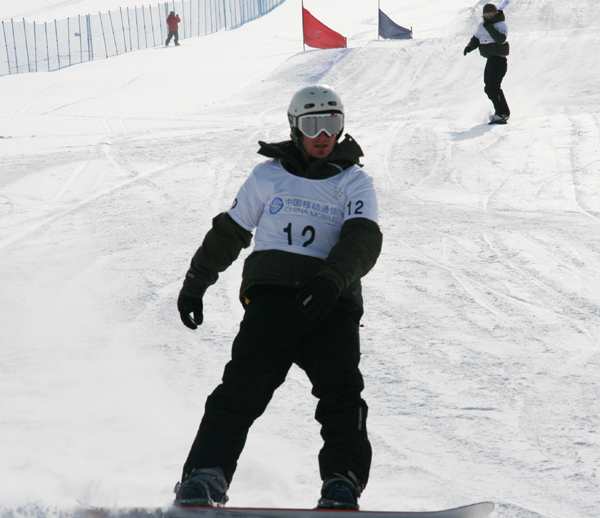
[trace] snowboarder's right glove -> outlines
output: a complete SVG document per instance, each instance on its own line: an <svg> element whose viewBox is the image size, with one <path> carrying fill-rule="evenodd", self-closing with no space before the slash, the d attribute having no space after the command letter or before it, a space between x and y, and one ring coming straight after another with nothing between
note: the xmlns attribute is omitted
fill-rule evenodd
<svg viewBox="0 0 600 518"><path fill-rule="evenodd" d="M185 326L193 330L198 329L196 328L203 323L203 304L202 297L195 297L184 294L180 292L177 303L177 307L182 321Z"/></svg>
<svg viewBox="0 0 600 518"><path fill-rule="evenodd" d="M463 53L465 57L469 52L470 52L474 50L470 45L468 45L464 48L464 52Z"/></svg>
<svg viewBox="0 0 600 518"><path fill-rule="evenodd" d="M301 305L303 314L312 320L324 320L334 308L337 303L339 295L339 291L332 281L322 276L316 276L298 294L296 300Z"/></svg>
<svg viewBox="0 0 600 518"><path fill-rule="evenodd" d="M202 299L207 287L200 280L198 273L193 264L191 264L184 281L177 303L177 307L183 324L194 331L203 321L203 303Z"/></svg>

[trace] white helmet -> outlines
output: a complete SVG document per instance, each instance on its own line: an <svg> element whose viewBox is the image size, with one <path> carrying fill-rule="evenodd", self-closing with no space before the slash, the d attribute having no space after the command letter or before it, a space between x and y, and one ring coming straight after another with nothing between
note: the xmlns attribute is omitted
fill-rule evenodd
<svg viewBox="0 0 600 518"><path fill-rule="evenodd" d="M313 85L302 88L296 92L292 98L288 110L288 118L292 132L292 136L301 139L301 133L307 133L299 128L299 117L311 114L328 114L332 115L336 114L335 118L338 120L338 124L333 126L338 137L342 135L344 123L344 108L341 98L333 89L326 85ZM341 117L337 116L338 113Z"/></svg>

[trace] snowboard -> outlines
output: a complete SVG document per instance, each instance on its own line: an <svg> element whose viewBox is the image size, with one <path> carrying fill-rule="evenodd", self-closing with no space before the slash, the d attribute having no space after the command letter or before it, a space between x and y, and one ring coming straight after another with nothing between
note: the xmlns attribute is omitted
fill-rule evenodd
<svg viewBox="0 0 600 518"><path fill-rule="evenodd" d="M497 120L488 122L489 125L504 125L508 123L508 120L504 120L500 119L501 120Z"/></svg>
<svg viewBox="0 0 600 518"><path fill-rule="evenodd" d="M258 508L214 507L192 507L180 508L176 507L162 508L88 508L84 510L82 518L483 518L489 515L496 506L490 502L481 502L456 508L434 511L401 511L397 512L383 511L362 511L327 509L292 509Z"/></svg>

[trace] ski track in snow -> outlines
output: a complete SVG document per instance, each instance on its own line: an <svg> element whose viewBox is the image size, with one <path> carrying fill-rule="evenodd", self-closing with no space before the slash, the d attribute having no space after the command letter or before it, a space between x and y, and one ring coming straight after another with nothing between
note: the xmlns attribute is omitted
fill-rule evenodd
<svg viewBox="0 0 600 518"><path fill-rule="evenodd" d="M374 176L379 193L384 248L376 268L366 277L362 364L374 457L371 481L360 503L364 509L439 509L484 499L497 502L494 518L594 518L600 514L599 366L600 362L600 112L599 75L588 59L598 40L591 1L579 0L566 5L550 0L530 0L507 5L512 53L504 86L514 116L506 127L491 127L484 122L490 107L482 85L483 59L461 52L477 22L481 5L461 1L441 27L412 42L385 42L362 35L374 21L369 13L360 11L354 49L298 52L272 47L279 63L251 73L226 99L196 104L195 95L181 93L188 110L140 109L142 94L156 79L157 63L127 73L122 61L113 61L120 74L101 62L57 72L29 97L10 84L16 102L6 112L32 143L0 157L0 262L5 283L0 310L8 319L0 331L3 353L0 374L2 439L1 518L77 518L76 500L96 505L167 505L208 395L219 381L242 312L237 293L246 251L205 296L205 324L195 333L182 328L174 305L184 271L214 216L229 207L250 169L259 162L257 142L287 139L286 109L291 93L306 82L322 81L338 88L347 107L347 130L363 147L365 169ZM294 367L263 417L253 427L231 490L232 505L312 507L318 491L318 425L312 420L316 404L304 373ZM285 45L294 39L270 22L300 6L290 0L258 23ZM450 3L406 1L391 14L424 17ZM197 39L207 47L237 32ZM24 85L37 79L32 75L10 80Z"/></svg>

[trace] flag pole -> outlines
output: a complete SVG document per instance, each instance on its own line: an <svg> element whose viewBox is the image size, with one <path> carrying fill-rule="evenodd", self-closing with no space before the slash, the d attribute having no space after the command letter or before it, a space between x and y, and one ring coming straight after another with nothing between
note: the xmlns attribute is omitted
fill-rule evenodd
<svg viewBox="0 0 600 518"><path fill-rule="evenodd" d="M302 14L302 31L303 47L303 51L305 51L305 35L304 16L304 9L303 0L302 0L301 5L302 11L301 16Z"/></svg>

